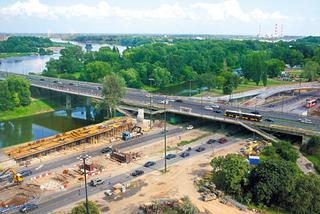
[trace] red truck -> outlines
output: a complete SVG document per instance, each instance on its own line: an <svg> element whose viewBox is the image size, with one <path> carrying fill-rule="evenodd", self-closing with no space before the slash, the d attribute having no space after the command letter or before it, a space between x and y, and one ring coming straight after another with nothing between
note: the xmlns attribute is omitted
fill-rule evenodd
<svg viewBox="0 0 320 214"><path fill-rule="evenodd" d="M225 138L221 138L217 141L221 144L223 144L228 142L229 141Z"/></svg>

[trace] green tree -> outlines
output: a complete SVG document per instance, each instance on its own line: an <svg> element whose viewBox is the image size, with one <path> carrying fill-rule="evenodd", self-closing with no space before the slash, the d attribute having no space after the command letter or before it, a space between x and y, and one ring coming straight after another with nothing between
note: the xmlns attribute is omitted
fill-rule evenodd
<svg viewBox="0 0 320 214"><path fill-rule="evenodd" d="M245 185L248 172L249 166L245 158L239 155L233 154L226 155L228 156L215 158L211 161L211 165L213 169L213 180L217 187L223 190L227 193L232 194L240 197L243 193L243 186Z"/></svg>
<svg viewBox="0 0 320 214"><path fill-rule="evenodd" d="M87 203L83 202L82 203L76 206L71 210L71 214L86 214L86 204ZM90 201L88 201L88 204L89 214L100 214L100 211L98 207L94 202Z"/></svg>
<svg viewBox="0 0 320 214"><path fill-rule="evenodd" d="M112 74L105 77L102 82L103 86L102 92L103 98L102 102L100 104L101 109L105 109L109 117L113 117L115 115L115 111L116 107L124 96L125 94L125 83L124 79L114 74Z"/></svg>
<svg viewBox="0 0 320 214"><path fill-rule="evenodd" d="M167 69L159 67L157 67L153 69L151 77L154 78L155 82L155 84L161 87L162 88L168 85L171 81L172 77L170 73Z"/></svg>
<svg viewBox="0 0 320 214"><path fill-rule="evenodd" d="M95 61L88 63L85 67L84 71L81 75L81 79L87 81L94 82L98 82L104 77L111 74L112 73L112 69L109 63L100 61Z"/></svg>
<svg viewBox="0 0 320 214"><path fill-rule="evenodd" d="M256 52L251 52L244 56L244 58L242 64L242 69L244 73L245 78L250 79L252 79L258 86L261 79L262 74L266 71L266 64L265 62L267 58L267 56L265 52L261 52L261 51L258 52L254 51Z"/></svg>
<svg viewBox="0 0 320 214"><path fill-rule="evenodd" d="M181 200L182 200L181 209L180 207L181 213L186 214L195 214L199 213L199 211L192 203L189 197L188 196L184 196Z"/></svg>
<svg viewBox="0 0 320 214"><path fill-rule="evenodd" d="M3 111L10 110L14 108L13 102L10 91L9 92L8 82L6 81L0 81L0 110Z"/></svg>
<svg viewBox="0 0 320 214"><path fill-rule="evenodd" d="M315 214L320 213L320 178L315 175L311 174L307 175L300 175L295 183L294 189L288 196L286 201L287 205L286 207L290 213L299 214Z"/></svg>
<svg viewBox="0 0 320 214"><path fill-rule="evenodd" d="M6 80L8 83L8 87L14 102L14 106L18 107L19 105L25 106L29 105L31 102L30 82L27 80L23 78L15 76L11 76Z"/></svg>
<svg viewBox="0 0 320 214"><path fill-rule="evenodd" d="M274 148L275 146L276 151L280 156L283 159L287 161L290 161L295 163L296 161L299 157L298 151L294 148L290 142L285 141L281 141L273 144Z"/></svg>
<svg viewBox="0 0 320 214"><path fill-rule="evenodd" d="M279 59L271 59L266 61L267 73L270 78L272 78L280 76L281 72L282 71L283 71L285 67L285 63L281 60Z"/></svg>
<svg viewBox="0 0 320 214"><path fill-rule="evenodd" d="M133 68L128 68L130 69L121 70L120 73L121 75L125 80L128 87L139 88L143 87L142 86L138 72Z"/></svg>
<svg viewBox="0 0 320 214"><path fill-rule="evenodd" d="M259 204L260 203L265 204L269 206L273 204L275 205L279 205L285 202L287 197L290 192L294 190L294 186L297 174L296 167L294 163L282 160L266 160L253 169L249 177L249 185L250 193L254 202Z"/></svg>
<svg viewBox="0 0 320 214"><path fill-rule="evenodd" d="M304 66L304 70L302 76L308 80L308 81L312 81L316 80L319 76L320 67L318 63L313 61L307 61L305 65Z"/></svg>

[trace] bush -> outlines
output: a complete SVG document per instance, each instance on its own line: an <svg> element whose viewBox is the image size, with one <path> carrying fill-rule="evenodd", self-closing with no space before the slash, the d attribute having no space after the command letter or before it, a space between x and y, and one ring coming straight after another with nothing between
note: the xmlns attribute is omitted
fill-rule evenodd
<svg viewBox="0 0 320 214"><path fill-rule="evenodd" d="M70 214L86 214L86 206L85 202L82 202L82 203L72 209ZM99 208L97 206L94 202L90 201L88 201L89 214L100 214Z"/></svg>

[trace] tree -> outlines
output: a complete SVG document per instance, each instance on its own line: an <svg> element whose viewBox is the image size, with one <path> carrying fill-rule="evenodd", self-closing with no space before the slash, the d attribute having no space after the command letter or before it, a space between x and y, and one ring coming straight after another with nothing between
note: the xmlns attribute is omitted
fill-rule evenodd
<svg viewBox="0 0 320 214"><path fill-rule="evenodd" d="M287 161L290 161L295 163L296 161L299 157L299 155L296 149L292 146L290 142L282 141L281 141L273 144L275 148L277 153L279 154L281 158Z"/></svg>
<svg viewBox="0 0 320 214"><path fill-rule="evenodd" d="M242 69L244 73L245 78L250 79L252 79L258 86L261 79L262 74L264 73L266 69L266 65L265 62L267 58L267 56L265 52L261 52L261 51L258 52L254 51L256 52L251 52L246 55L245 56L242 63Z"/></svg>
<svg viewBox="0 0 320 214"><path fill-rule="evenodd" d="M71 214L86 214L86 204L87 203L83 202L82 203L78 205L71 210ZM94 202L90 201L88 201L88 204L89 214L100 214L100 211L98 207Z"/></svg>
<svg viewBox="0 0 320 214"><path fill-rule="evenodd" d="M113 117L114 116L116 107L124 96L125 94L125 83L124 79L114 74L113 74L106 76L103 80L102 84L103 84L102 94L103 96L103 100L100 106L107 111L109 117Z"/></svg>
<svg viewBox="0 0 320 214"><path fill-rule="evenodd" d="M307 175L303 175L299 176L295 184L294 190L288 196L286 201L288 205L286 207L290 213L299 214L315 214L320 213L320 178L315 175L311 174Z"/></svg>
<svg viewBox="0 0 320 214"><path fill-rule="evenodd" d="M228 154L227 156L214 158L211 162L211 165L213 169L213 180L217 187L223 190L227 193L232 194L240 197L243 193L243 188L242 188L245 184L249 168L248 164L245 158L239 155L233 154Z"/></svg>
<svg viewBox="0 0 320 214"><path fill-rule="evenodd" d="M249 187L252 198L255 203L262 203L268 206L273 205L279 205L283 203L290 192L294 190L294 186L297 173L296 167L294 163L282 160L266 160L253 169L249 177Z"/></svg>
<svg viewBox="0 0 320 214"><path fill-rule="evenodd" d="M84 72L81 75L81 79L87 81L93 82L97 82L101 80L104 77L111 74L112 73L112 69L109 63L100 61L93 61L85 66Z"/></svg>
<svg viewBox="0 0 320 214"><path fill-rule="evenodd" d="M10 110L14 108L12 99L8 86L8 82L6 81L0 81L0 110L3 111Z"/></svg>
<svg viewBox="0 0 320 214"><path fill-rule="evenodd" d="M30 105L31 101L30 82L27 80L23 78L15 76L10 76L6 81L8 82L8 86L9 90L11 93L12 101L14 102L14 106L17 107L21 105L24 106Z"/></svg>
<svg viewBox="0 0 320 214"><path fill-rule="evenodd" d="M200 86L203 87L208 87L210 89L214 87L214 83L213 78L214 78L214 74L210 73L205 73L198 75L198 80L197 80Z"/></svg>
<svg viewBox="0 0 320 214"><path fill-rule="evenodd" d="M307 81L312 81L316 80L319 76L320 67L318 63L314 61L309 61L304 65L304 69L303 76L305 78L309 80Z"/></svg>
<svg viewBox="0 0 320 214"><path fill-rule="evenodd" d="M285 67L285 63L282 60L278 59L271 59L266 61L267 73L270 78L272 78L280 76L281 71L283 71Z"/></svg>
<svg viewBox="0 0 320 214"><path fill-rule="evenodd" d="M128 68L130 69L122 70L120 72L121 76L125 79L127 86L135 88L141 88L142 86L138 72L133 68Z"/></svg>
<svg viewBox="0 0 320 214"><path fill-rule="evenodd" d="M155 84L161 87L162 88L168 85L171 81L172 77L170 73L167 69L159 67L157 67L153 69L151 77L155 80Z"/></svg>

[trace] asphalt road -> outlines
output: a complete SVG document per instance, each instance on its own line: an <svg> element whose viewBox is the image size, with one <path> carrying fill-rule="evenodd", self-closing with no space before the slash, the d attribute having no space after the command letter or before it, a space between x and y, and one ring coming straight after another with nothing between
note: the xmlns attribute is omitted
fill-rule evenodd
<svg viewBox="0 0 320 214"><path fill-rule="evenodd" d="M43 214L51 212L57 209L80 200L85 200L84 188L76 188L72 188L74 189L69 189L65 192L58 194L54 196L47 197L40 199L39 204L38 203L39 208L29 213L38 214ZM88 185L88 195L90 196L100 192L105 191L112 188L113 185L117 183L123 183L128 182L134 179L130 174L132 172L137 169L143 170L146 174L147 173L157 170L161 170L164 169L164 161L163 159L156 162L156 164L152 167L148 168L141 166L139 166L128 173L126 173L106 179L104 184L96 187L92 187ZM183 152L177 153L177 157L167 161L168 166L172 165L182 160L191 158L198 155L202 155L208 152L212 152L222 148L228 145L237 143L236 139L232 137L228 138L229 142L224 144L219 144L217 143L209 145L204 142L201 146L203 146L206 150L202 152L194 151L198 146L193 148L190 152L190 156L185 158L178 156ZM79 195L79 189L81 190Z"/></svg>
<svg viewBox="0 0 320 214"><path fill-rule="evenodd" d="M73 164L80 163L77 159L81 153L76 154L68 156L64 158L59 158L51 161L45 162L42 164L33 165L32 167L24 167L19 170L20 171L25 169L29 169L33 171L33 175L32 176L55 169L59 167L66 166ZM146 135L114 145L113 148L117 148L117 149L121 150L139 145L140 146L144 145L145 144L149 144L159 140L159 139L163 137L163 133L153 133L155 134ZM85 153L86 154L90 155L92 157L99 155L101 155L101 149L108 146L109 145L104 145L102 146L93 150L90 150ZM168 129L167 135L168 137L175 136L180 134L185 130L181 128L177 128L169 130Z"/></svg>

